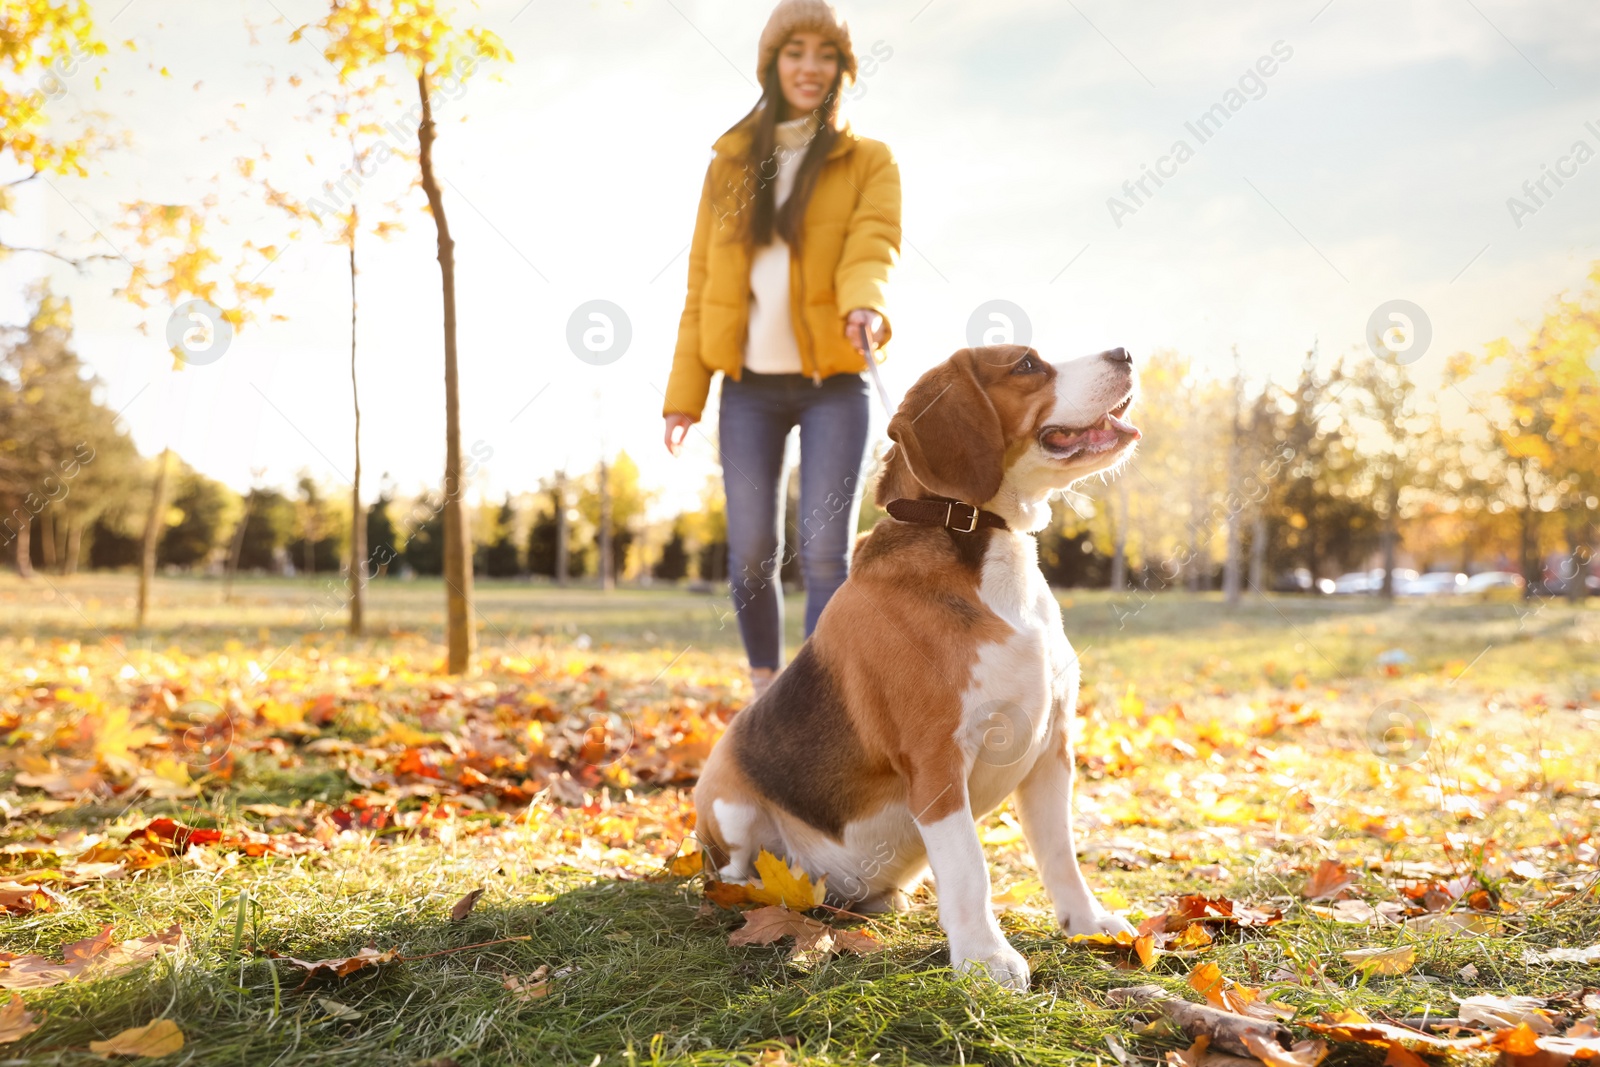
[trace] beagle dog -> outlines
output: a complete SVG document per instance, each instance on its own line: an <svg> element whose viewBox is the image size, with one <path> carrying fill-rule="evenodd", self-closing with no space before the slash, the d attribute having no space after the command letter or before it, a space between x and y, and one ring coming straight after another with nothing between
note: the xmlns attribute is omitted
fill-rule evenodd
<svg viewBox="0 0 1600 1067"><path fill-rule="evenodd" d="M1071 935L1132 930L1099 904L1078 867L1070 814L1075 763L1068 733L1079 686L1079 664L1063 629L1059 606L1039 568L1034 534L1049 522L1051 496L1085 478L1116 467L1132 453L1141 432L1123 418L1136 392L1132 359L1122 348L1052 365L1029 346L963 348L914 384L888 426L892 442L875 494L890 515L857 541L849 577L828 603L813 633L765 694L735 716L711 754L695 791L697 836L718 878L747 881L761 849L825 879L832 901L859 911L904 908L904 894L931 868L953 968L983 970L1005 987L1027 989L1030 966L1004 937L991 907L991 884L976 821L1011 797L1060 927Z"/></svg>

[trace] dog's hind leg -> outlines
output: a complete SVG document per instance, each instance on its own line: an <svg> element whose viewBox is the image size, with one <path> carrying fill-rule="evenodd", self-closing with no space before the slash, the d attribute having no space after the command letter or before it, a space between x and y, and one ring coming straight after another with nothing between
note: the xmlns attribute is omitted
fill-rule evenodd
<svg viewBox="0 0 1600 1067"><path fill-rule="evenodd" d="M781 852L781 843L769 815L756 804L719 797L711 803L721 843L727 856L718 873L722 881L735 882L745 881L755 876L754 862L762 850Z"/></svg>

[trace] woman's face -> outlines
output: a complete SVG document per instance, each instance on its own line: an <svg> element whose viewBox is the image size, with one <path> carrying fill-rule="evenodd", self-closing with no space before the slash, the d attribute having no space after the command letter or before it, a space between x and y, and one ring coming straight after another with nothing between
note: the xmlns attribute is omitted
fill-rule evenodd
<svg viewBox="0 0 1600 1067"><path fill-rule="evenodd" d="M780 84L788 110L787 118L798 118L820 108L839 71L839 55L837 47L832 41L815 32L801 32L792 35L779 52L777 66Z"/></svg>

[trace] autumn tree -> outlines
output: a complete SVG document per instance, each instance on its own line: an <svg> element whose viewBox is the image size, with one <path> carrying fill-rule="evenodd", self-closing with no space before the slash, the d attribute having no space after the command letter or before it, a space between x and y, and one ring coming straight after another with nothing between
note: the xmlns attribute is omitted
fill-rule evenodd
<svg viewBox="0 0 1600 1067"><path fill-rule="evenodd" d="M8 0L0 9L0 223L13 209L15 188L44 175L84 177L90 160L115 143L113 138L94 125L95 117L66 119L51 115L51 104L65 94L65 81L107 49L95 34L89 0ZM108 256L75 256L56 249L25 247L7 243L0 232L0 258L19 252L37 253L79 266L88 260Z"/></svg>
<svg viewBox="0 0 1600 1067"><path fill-rule="evenodd" d="M189 364L209 362L224 355L230 336L256 317L255 308L272 296L273 289L259 280L262 269L275 258L277 248L246 242L225 259L214 233L228 222L217 210L216 193L191 204L137 202L126 204L119 227L139 256L119 294L141 310L168 309L165 326L173 373ZM141 544L136 623L141 629L147 621L150 589L166 517L168 486L173 455L169 444L159 453Z"/></svg>
<svg viewBox="0 0 1600 1067"><path fill-rule="evenodd" d="M361 412L358 373L358 245L363 229L361 189L379 165L398 152L387 143L374 102L385 95L387 83L379 73L360 81L341 73L337 87L314 94L301 120L326 127L335 142L338 177L327 180L319 196L301 201L275 186L259 168L271 159L268 153L239 161L239 170L246 178L258 182L267 203L290 218L298 226L315 226L326 240L345 251L350 295L350 378L353 419L353 467L349 537L348 600L348 632L357 637L364 631L365 599L370 563L367 523L362 502ZM402 228L396 218L398 204L386 203L367 233L386 240ZM324 158L313 151L305 157L314 165L327 165ZM289 237L299 238L298 228Z"/></svg>
<svg viewBox="0 0 1600 1067"><path fill-rule="evenodd" d="M1537 560L1539 523L1545 512L1557 514L1567 546L1570 574L1565 590L1574 598L1585 594L1584 578L1595 537L1595 516L1600 497L1600 372L1596 367L1600 343L1600 266L1598 262L1589 275L1587 288L1576 297L1559 296L1530 337L1520 346L1503 337L1487 346L1487 364L1504 368L1505 376L1496 394L1500 417L1494 419L1496 444L1504 456L1512 489L1522 516L1522 551L1524 575L1531 586L1543 578Z"/></svg>
<svg viewBox="0 0 1600 1067"><path fill-rule="evenodd" d="M454 246L432 157L437 134L434 116L437 95L469 78L480 62L512 58L497 36L479 27L456 28L451 10L435 0L335 0L326 16L312 26L298 28L291 37L297 41L311 29L319 38L324 56L336 66L345 81L398 58L417 85L418 101L403 124L414 124L418 139L419 176L437 232L437 256L441 273L446 424L446 457L443 491L443 562L447 607L447 670L456 674L471 668L475 642L472 614L472 547L464 501L457 349Z"/></svg>
<svg viewBox="0 0 1600 1067"><path fill-rule="evenodd" d="M65 573L77 568L82 536L98 516L126 493L136 455L127 435L116 428L115 415L96 399L98 384L72 349L72 305L41 283L30 294L31 310L27 326L5 330L0 347L0 546L11 547L19 575L30 575L34 528L39 532L42 565Z"/></svg>

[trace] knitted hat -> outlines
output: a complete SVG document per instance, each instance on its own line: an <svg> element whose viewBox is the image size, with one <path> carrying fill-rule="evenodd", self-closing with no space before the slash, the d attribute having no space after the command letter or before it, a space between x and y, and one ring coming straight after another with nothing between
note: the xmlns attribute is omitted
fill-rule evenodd
<svg viewBox="0 0 1600 1067"><path fill-rule="evenodd" d="M764 82L767 69L789 38L797 32L815 32L831 40L838 47L841 72L854 81L857 67L847 24L840 19L833 5L825 0L780 0L772 13L759 41L757 77Z"/></svg>

